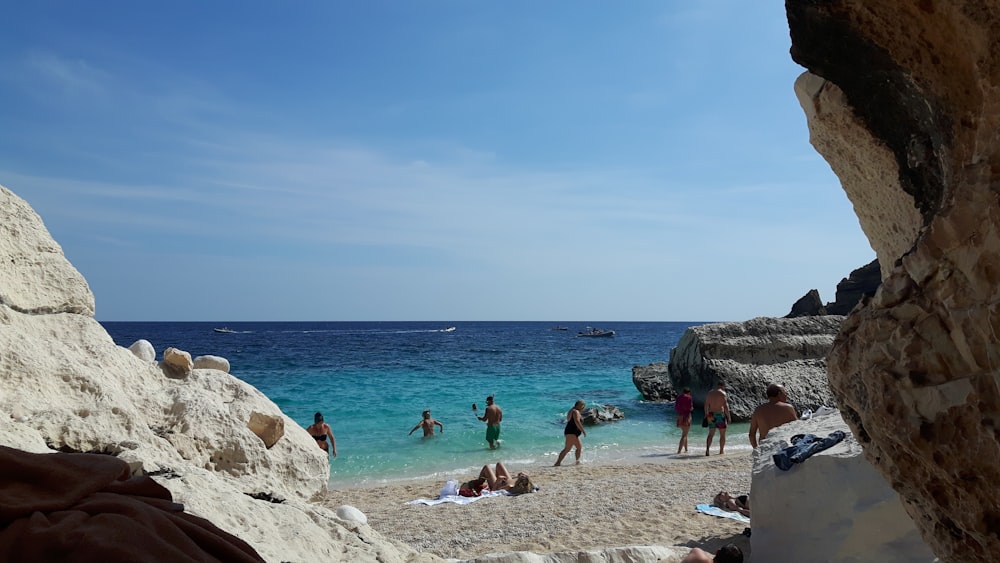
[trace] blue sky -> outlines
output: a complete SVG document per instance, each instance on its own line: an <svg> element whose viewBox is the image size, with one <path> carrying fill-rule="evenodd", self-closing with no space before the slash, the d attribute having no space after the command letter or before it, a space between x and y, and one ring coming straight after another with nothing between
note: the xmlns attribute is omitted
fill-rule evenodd
<svg viewBox="0 0 1000 563"><path fill-rule="evenodd" d="M875 257L838 182L811 145L792 82L803 70L791 61L783 2L427 1L333 2L19 2L4 8L8 25L0 39L0 182L31 204L96 294L98 320L366 320L719 321L788 314L792 302L814 287L831 302L837 281Z"/></svg>

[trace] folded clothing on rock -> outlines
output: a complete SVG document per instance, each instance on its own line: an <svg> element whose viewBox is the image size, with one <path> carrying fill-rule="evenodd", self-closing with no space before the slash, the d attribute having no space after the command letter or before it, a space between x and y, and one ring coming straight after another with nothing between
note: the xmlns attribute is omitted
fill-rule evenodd
<svg viewBox="0 0 1000 563"><path fill-rule="evenodd" d="M0 561L210 561L257 562L263 560L249 544L217 527L207 520L184 512L183 505L172 502L171 492L147 476L132 477L127 463L110 455L71 453L36 454L0 446L0 465L3 469L0 481Z"/></svg>
<svg viewBox="0 0 1000 563"><path fill-rule="evenodd" d="M791 438L792 446L785 448L772 456L776 466L780 469L787 471L796 463L801 463L816 453L829 448L843 440L847 434L839 430L831 433L825 438L821 439L812 434L796 435Z"/></svg>

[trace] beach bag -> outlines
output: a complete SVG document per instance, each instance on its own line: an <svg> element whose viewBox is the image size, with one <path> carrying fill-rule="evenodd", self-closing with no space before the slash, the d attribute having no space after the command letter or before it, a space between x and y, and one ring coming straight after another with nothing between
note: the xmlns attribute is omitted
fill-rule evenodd
<svg viewBox="0 0 1000 563"><path fill-rule="evenodd" d="M702 427L706 429L709 425L709 419L707 414L703 419L702 423Z"/></svg>
<svg viewBox="0 0 1000 563"><path fill-rule="evenodd" d="M459 495L459 484L457 480L448 480L440 492L440 499L448 496L455 496Z"/></svg>

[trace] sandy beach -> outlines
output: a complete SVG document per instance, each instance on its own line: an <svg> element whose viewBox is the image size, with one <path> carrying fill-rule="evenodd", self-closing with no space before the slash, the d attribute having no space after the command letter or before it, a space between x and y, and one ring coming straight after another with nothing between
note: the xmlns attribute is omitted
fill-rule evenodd
<svg viewBox="0 0 1000 563"><path fill-rule="evenodd" d="M526 471L540 490L532 494L484 498L468 505L442 504L433 506L405 504L417 498L436 499L445 481L415 481L368 488L349 488L330 491L321 502L332 509L347 503L367 514L370 525L382 535L444 558L467 559L487 554L517 551L549 553L617 547L631 545L695 546L713 551L726 543L735 542L749 555L749 538L741 534L748 524L696 512L695 504L708 503L722 489L738 494L750 491L751 453L745 450L707 457L701 453L653 456L632 464L572 464L559 467L544 466L508 467L511 472ZM463 481L475 475L454 476Z"/></svg>

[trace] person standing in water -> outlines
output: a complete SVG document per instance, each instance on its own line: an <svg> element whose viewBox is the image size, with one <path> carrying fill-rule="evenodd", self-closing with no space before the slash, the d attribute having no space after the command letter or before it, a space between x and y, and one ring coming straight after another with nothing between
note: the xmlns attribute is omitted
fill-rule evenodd
<svg viewBox="0 0 1000 563"><path fill-rule="evenodd" d="M324 417L320 412L316 412L314 416L314 424L308 427L307 431L316 441L318 446L329 454L331 449L333 457L337 458L337 450L334 435L330 426L324 422ZM329 443L326 441L329 437Z"/></svg>
<svg viewBox="0 0 1000 563"><path fill-rule="evenodd" d="M440 427L441 434L443 431L443 424L432 418L430 409L423 411L422 420L407 434L410 435L419 428L423 427L423 437L434 436L434 426L436 425Z"/></svg>
<svg viewBox="0 0 1000 563"><path fill-rule="evenodd" d="M480 421L485 421L487 425L486 432L486 439L491 449L495 449L499 443L500 429L500 425L503 416L502 410L498 405L494 404L494 397L491 395L486 398L486 408L483 417L476 415ZM474 410L477 408L473 405Z"/></svg>
<svg viewBox="0 0 1000 563"><path fill-rule="evenodd" d="M675 401L675 409L677 417L676 426L682 429L682 436L678 446L677 453L680 454L683 448L684 453L688 453L688 436L692 423L693 401L689 388L685 386L681 395L678 396Z"/></svg>
<svg viewBox="0 0 1000 563"><path fill-rule="evenodd" d="M705 399L704 407L708 421L709 432L706 445L706 456L710 456L710 449L712 444L716 429L718 429L720 434L719 445L719 455L724 454L724 450L726 439L726 431L728 424L732 421L728 404L728 399L725 389L725 383L721 381L717 383L717 388L708 392Z"/></svg>
<svg viewBox="0 0 1000 563"><path fill-rule="evenodd" d="M580 438L581 433L586 437L586 432L583 427L581 411L585 408L586 404L583 400L577 400L574 406L567 413L567 422L564 431L565 445L563 449L559 454L556 462L553 466L560 466L562 461L572 448L576 448L575 454L576 464L580 464L580 460L582 451L582 444Z"/></svg>

